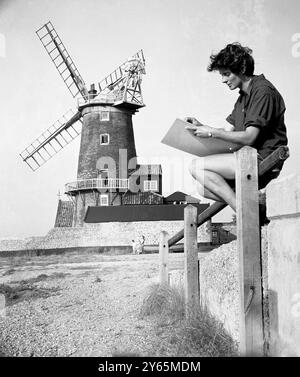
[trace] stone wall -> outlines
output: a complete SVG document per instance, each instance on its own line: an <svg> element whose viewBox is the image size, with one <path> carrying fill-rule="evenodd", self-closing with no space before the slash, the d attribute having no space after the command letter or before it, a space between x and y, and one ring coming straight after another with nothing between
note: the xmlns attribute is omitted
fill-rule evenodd
<svg viewBox="0 0 300 377"><path fill-rule="evenodd" d="M271 355L280 356L300 356L300 253L299 249L300 239L300 175L295 174L273 181L267 188L267 215L271 221L268 227L268 248L269 252L268 269L268 296L270 312L269 314L270 322L270 351Z"/></svg>
<svg viewBox="0 0 300 377"><path fill-rule="evenodd" d="M71 201L64 201L60 199L59 198L55 223L54 227L71 227L73 222L74 208L74 203Z"/></svg>
<svg viewBox="0 0 300 377"><path fill-rule="evenodd" d="M181 219L180 221L156 221L134 222L128 223L122 222L91 224L86 224L82 227L60 227L51 229L44 237L34 237L21 240L0 240L0 251L31 249L47 249L73 247L106 246L127 246L132 244L132 240L142 235L145 235L145 245L153 245L158 244L160 231L165 230L171 236L183 229L184 223ZM198 238L198 242L211 242L210 222L199 227Z"/></svg>
<svg viewBox="0 0 300 377"><path fill-rule="evenodd" d="M202 256L199 262L200 266L199 271L200 293L201 303L208 308L212 315L222 322L226 330L230 333L234 340L239 341L239 291L238 268L238 258L236 244L236 240L221 246Z"/></svg>
<svg viewBox="0 0 300 377"><path fill-rule="evenodd" d="M300 356L300 253L299 249L300 239L300 175L293 175L271 181L266 190L267 217L271 220L269 224L261 229L262 269L263 299L265 354L269 356ZM200 296L202 303L206 305L212 314L223 323L225 327L235 340L239 342L239 282L237 245L235 241L216 248L207 254L199 255L199 268ZM177 272L173 271L169 274L170 279L176 286L182 277L182 271L178 270Z"/></svg>
<svg viewBox="0 0 300 377"><path fill-rule="evenodd" d="M32 245L43 241L44 237L45 236L37 236L35 237L30 237L22 239L0 239L0 252L2 251L6 251L25 250L30 249Z"/></svg>
<svg viewBox="0 0 300 377"><path fill-rule="evenodd" d="M202 305L206 306L212 315L222 323L224 327L236 342L239 343L239 318L239 307L240 303L239 288L239 262L237 250L237 243L236 240L214 248L212 251L204 253L198 253L199 265L200 300ZM266 227L262 227L262 256L264 297L266 303L267 281L267 250ZM169 280L172 285L177 286L183 283L183 269L184 263L183 259L180 266L177 262L178 270L174 270L174 258L170 254L171 270L169 273ZM267 307L264 311L267 312Z"/></svg>

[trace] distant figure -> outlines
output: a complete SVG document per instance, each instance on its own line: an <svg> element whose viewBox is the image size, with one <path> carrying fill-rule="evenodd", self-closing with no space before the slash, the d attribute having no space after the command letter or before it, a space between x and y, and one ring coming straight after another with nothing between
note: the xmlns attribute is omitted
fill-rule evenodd
<svg viewBox="0 0 300 377"><path fill-rule="evenodd" d="M140 246L140 253L143 253L144 251L145 237L146 236L142 235L139 240Z"/></svg>
<svg viewBox="0 0 300 377"><path fill-rule="evenodd" d="M136 243L136 254L142 254L144 250L144 247L145 239L144 235L143 235L139 237Z"/></svg>
<svg viewBox="0 0 300 377"><path fill-rule="evenodd" d="M137 246L135 240L132 240L132 254L136 254L137 252Z"/></svg>

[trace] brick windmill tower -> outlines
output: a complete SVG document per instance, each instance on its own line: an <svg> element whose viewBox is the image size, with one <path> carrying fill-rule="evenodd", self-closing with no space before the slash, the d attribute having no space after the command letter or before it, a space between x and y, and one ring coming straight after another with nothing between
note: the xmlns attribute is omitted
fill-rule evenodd
<svg viewBox="0 0 300 377"><path fill-rule="evenodd" d="M74 63L54 28L52 24L48 22L36 32L59 73L73 97L78 99L76 111L71 110L49 128L20 154L23 160L35 171L81 133L81 140L76 181L66 184L65 193L69 196L73 214L72 226L82 226L87 206L110 205L122 205L122 195L129 190L129 180L131 172L137 169L136 162L136 153L132 121L132 117L138 109L144 106L141 90L142 75L145 74L145 62L142 49L98 83L98 90L93 83L88 90Z"/></svg>

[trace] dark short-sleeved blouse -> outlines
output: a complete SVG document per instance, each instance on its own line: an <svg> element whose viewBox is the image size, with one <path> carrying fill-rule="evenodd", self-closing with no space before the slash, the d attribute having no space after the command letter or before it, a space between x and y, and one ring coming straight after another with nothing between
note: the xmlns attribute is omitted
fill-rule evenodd
<svg viewBox="0 0 300 377"><path fill-rule="evenodd" d="M263 74L252 77L247 93L240 91L240 94L236 102L232 113L225 119L235 127L235 131L243 131L250 126L258 127L260 132L256 140L252 146L257 149L262 158L264 158L281 145L287 145L287 141L286 127L284 121L285 106L283 98L271 82L268 81Z"/></svg>

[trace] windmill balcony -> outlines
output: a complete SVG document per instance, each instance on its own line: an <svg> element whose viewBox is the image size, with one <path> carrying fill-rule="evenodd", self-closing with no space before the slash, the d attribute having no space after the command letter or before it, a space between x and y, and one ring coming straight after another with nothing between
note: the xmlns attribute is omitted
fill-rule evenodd
<svg viewBox="0 0 300 377"><path fill-rule="evenodd" d="M106 94L99 94L96 96L90 95L90 94L85 96L79 97L77 99L77 104L78 108L83 108L81 107L89 105L106 104L113 104L117 101L122 99L122 95L119 93L108 93Z"/></svg>
<svg viewBox="0 0 300 377"><path fill-rule="evenodd" d="M96 179L95 179L78 180L74 182L68 183L65 186L65 193L67 194L71 194L80 191L100 189L128 189L129 187L129 180L127 179L109 178L98 178Z"/></svg>

